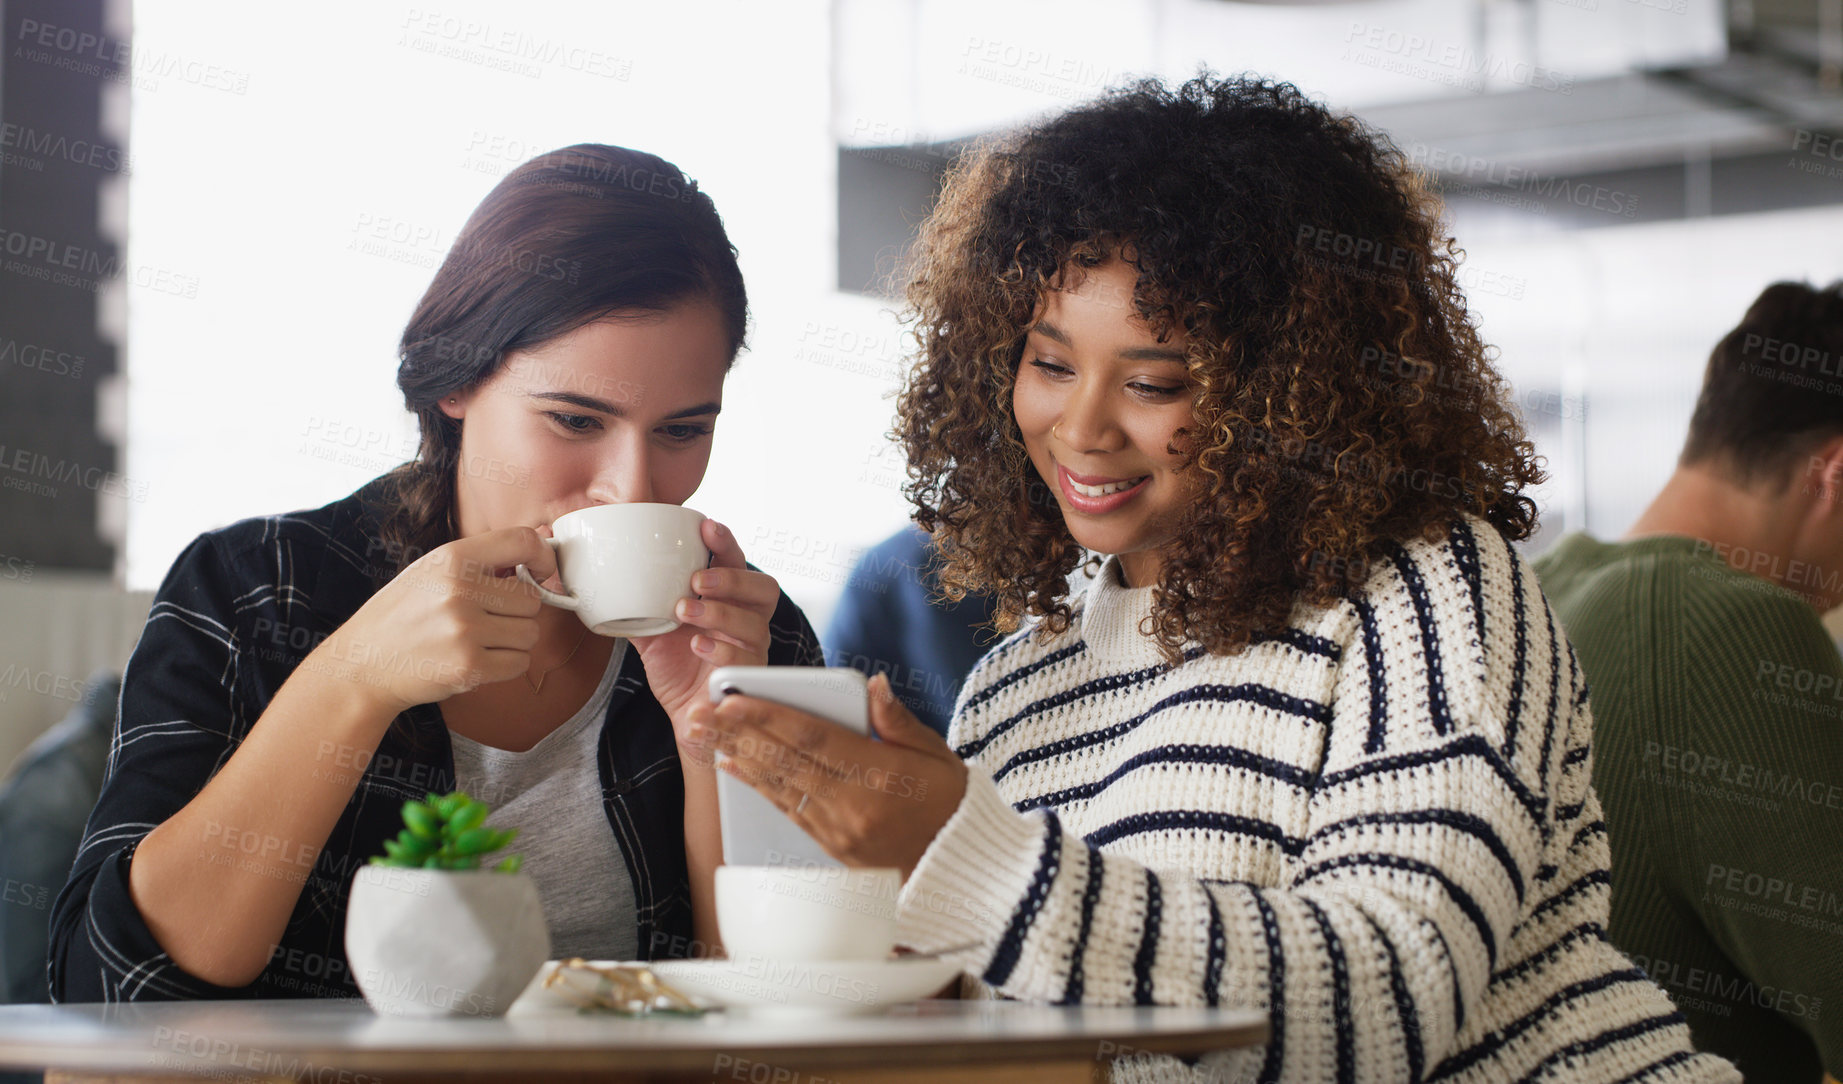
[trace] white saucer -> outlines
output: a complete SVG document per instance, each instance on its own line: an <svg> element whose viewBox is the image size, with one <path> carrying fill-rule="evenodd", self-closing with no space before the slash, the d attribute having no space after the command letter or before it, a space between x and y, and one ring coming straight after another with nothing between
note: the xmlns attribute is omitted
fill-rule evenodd
<svg viewBox="0 0 1843 1084"><path fill-rule="evenodd" d="M937 959L917 957L860 961L786 961L762 959L676 960L655 961L645 964L662 981L708 1006L759 1013L805 1015L849 1015L875 1013L934 993L960 973L958 965ZM548 961L510 1010L516 1013L553 1008L575 1009L579 1003L557 987L545 988L543 981L559 967L559 961Z"/></svg>

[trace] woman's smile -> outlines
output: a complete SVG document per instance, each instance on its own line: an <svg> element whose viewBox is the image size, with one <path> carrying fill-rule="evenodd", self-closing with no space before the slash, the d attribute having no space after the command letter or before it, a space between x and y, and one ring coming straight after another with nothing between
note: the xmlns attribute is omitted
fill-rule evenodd
<svg viewBox="0 0 1843 1084"><path fill-rule="evenodd" d="M1132 297L1137 271L1117 258L1078 272L1080 279L1045 292L1027 334L1012 397L1014 415L1034 469L1054 494L1072 537L1091 552L1120 555L1123 573L1134 586L1156 582L1166 548L1191 500L1190 479L1179 471L1185 458L1177 449L1183 429L1192 422L1192 383L1187 369L1185 335L1177 330L1161 340L1122 298Z"/></svg>
<svg viewBox="0 0 1843 1084"><path fill-rule="evenodd" d="M1057 467L1058 480L1064 499L1079 512L1088 515L1104 515L1117 509L1138 495L1150 479L1149 475L1123 479L1111 479L1077 474L1058 462Z"/></svg>

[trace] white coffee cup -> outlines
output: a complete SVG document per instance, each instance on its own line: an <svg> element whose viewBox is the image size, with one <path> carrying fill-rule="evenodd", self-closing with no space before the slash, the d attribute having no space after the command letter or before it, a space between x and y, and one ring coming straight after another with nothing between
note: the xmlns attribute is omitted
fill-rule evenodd
<svg viewBox="0 0 1843 1084"><path fill-rule="evenodd" d="M538 587L546 603L577 612L583 623L598 635L630 637L664 634L678 628L675 611L677 600L692 595L691 575L708 565L710 554L701 538L702 513L675 504L626 503L589 507L560 516L552 525L553 536L544 540L556 553L560 576L567 593L560 594L539 586L523 564L516 568L519 578Z"/></svg>
<svg viewBox="0 0 1843 1084"><path fill-rule="evenodd" d="M885 960L897 943L896 902L902 880L900 871L893 868L852 869L834 866L722 866L715 871L715 898L720 934L731 959L763 958L796 961Z"/></svg>

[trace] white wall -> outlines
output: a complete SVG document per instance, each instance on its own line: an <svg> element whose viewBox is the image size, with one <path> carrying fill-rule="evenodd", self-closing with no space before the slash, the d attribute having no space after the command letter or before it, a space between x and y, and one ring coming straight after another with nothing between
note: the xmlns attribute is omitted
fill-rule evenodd
<svg viewBox="0 0 1843 1084"><path fill-rule="evenodd" d="M85 699L89 679L99 670L121 671L145 621L152 600L149 592L123 592L105 576L54 572L16 560L0 566L0 658L7 662L0 670L0 780L24 746Z"/></svg>
<svg viewBox="0 0 1843 1084"><path fill-rule="evenodd" d="M535 153L582 140L632 145L675 160L713 196L740 251L755 316L750 351L730 379L713 468L693 504L734 527L752 557L822 611L846 574L851 546L876 540L904 519L891 488L855 485L847 474L888 425L887 378L838 367L863 359L824 344L878 342L876 306L832 292L834 196L826 3L554 5L333 3L313 8L143 0L137 5L136 54L172 54L234 72L231 90L174 79L135 89L131 264L176 268L197 279L195 296L131 289L128 472L147 492L130 510L127 582L150 587L194 534L238 518L320 504L344 495L413 452L415 431L394 387L396 336L465 215L503 173Z"/></svg>

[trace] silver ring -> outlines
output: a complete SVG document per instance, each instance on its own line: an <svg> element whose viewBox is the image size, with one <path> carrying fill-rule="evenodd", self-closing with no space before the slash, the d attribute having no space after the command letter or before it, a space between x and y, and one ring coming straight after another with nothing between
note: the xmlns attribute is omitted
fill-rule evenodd
<svg viewBox="0 0 1843 1084"><path fill-rule="evenodd" d="M795 809L796 814L803 813L810 798L810 793L803 793L801 798Z"/></svg>

